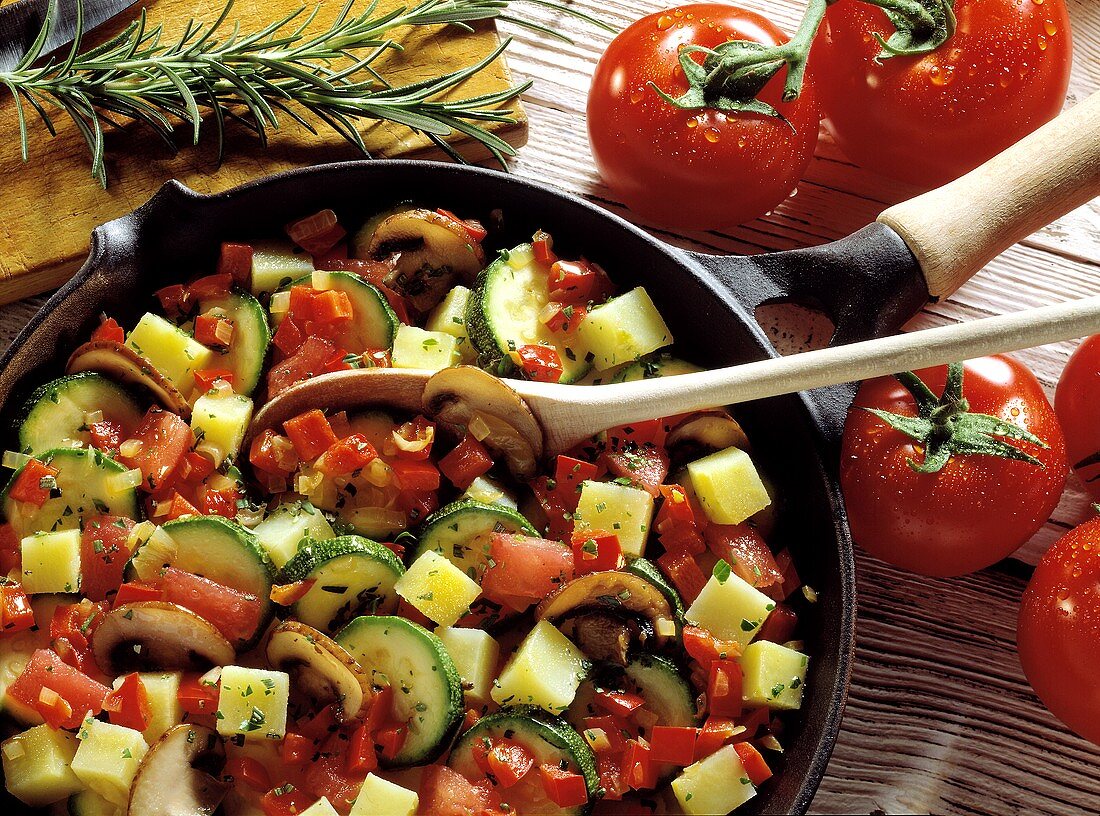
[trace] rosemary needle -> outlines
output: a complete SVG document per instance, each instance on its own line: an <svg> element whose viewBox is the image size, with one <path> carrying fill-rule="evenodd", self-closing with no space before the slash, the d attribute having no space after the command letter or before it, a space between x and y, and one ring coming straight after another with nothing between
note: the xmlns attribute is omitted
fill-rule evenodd
<svg viewBox="0 0 1100 816"><path fill-rule="evenodd" d="M144 10L122 33L82 54L83 10L81 0L76 0L77 33L65 59L47 59L39 66L46 37L57 15L56 0L51 0L41 34L13 70L0 73L0 82L15 98L22 158L29 161L28 106L40 118L51 135L57 135L53 117L60 112L72 119L88 146L93 177L106 188L104 126L120 126L125 119L149 125L174 151L172 116L190 125L194 144L199 140L204 110L210 112L216 130L219 163L225 152L224 125L230 119L243 123L266 145L268 132L279 128L279 115L286 115L316 135L307 112L368 155L357 125L362 120L385 120L402 124L424 134L456 160L462 158L443 138L458 131L482 144L500 163L515 150L485 127L488 123L513 123L512 111L498 107L525 92L530 82L478 96L444 100L440 97L487 67L510 44L508 39L478 63L411 84L392 86L373 66L380 55L403 47L389 35L397 27L448 24L467 28L471 22L499 17L535 30L562 36L534 22L508 15L509 0L423 0L415 5L377 14L377 0L353 14L354 0L348 0L326 30L308 31L321 7L301 8L251 34L225 23L234 2L229 0L218 18L210 25L191 20L177 40L165 42L161 26L148 27ZM561 10L606 28L602 23L545 0L527 0Z"/></svg>

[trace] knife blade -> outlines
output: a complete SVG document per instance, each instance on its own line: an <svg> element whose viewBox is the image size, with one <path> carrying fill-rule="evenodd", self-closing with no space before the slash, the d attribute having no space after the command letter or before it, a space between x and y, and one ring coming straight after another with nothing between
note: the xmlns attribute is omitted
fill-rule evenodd
<svg viewBox="0 0 1100 816"><path fill-rule="evenodd" d="M50 0L17 0L10 5L0 6L0 71L9 71L15 67L37 38L44 24ZM43 55L47 54L70 45L76 37L77 17L77 0L55 0L57 7L52 26L42 50ZM138 0L83 0L83 30L87 33L135 4Z"/></svg>

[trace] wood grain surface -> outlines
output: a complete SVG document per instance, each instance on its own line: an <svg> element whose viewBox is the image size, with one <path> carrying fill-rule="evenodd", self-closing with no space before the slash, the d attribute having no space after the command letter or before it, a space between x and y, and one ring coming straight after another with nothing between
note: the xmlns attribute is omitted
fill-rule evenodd
<svg viewBox="0 0 1100 816"><path fill-rule="evenodd" d="M62 115L57 116L58 136L52 140L40 121L31 122L31 163L23 164L15 128L16 112L10 93L0 93L0 126L8 136L0 140L0 177L3 181L5 218L0 223L0 304L57 287L77 269L84 258L91 228L136 208L168 180L175 177L199 192L217 192L282 169L361 157L361 153L317 120L318 137L283 113L279 118L280 130L271 134L267 150L260 146L254 134L233 123L227 125L227 157L218 168L214 129L208 125L198 146L190 146L190 128L177 128L179 151L175 155L147 128L131 126L107 136L107 191L90 176L86 147L76 127ZM491 21L468 33L453 27L405 27L396 37L405 51L390 50L372 66L397 87L469 66L488 56L500 42ZM167 42L191 19L213 21L225 6L225 0L149 0L138 4L95 32L94 41L116 34L145 7L151 25L163 23ZM441 154L428 138L400 125L364 120L360 130L366 147L374 157L437 157ZM255 31L300 8L318 6L317 0L243 0L236 3L226 24L239 21L243 31ZM513 85L506 61L502 58L441 97L458 99L500 91ZM499 106L515 110L515 124L488 123L486 128L516 147L526 142L526 121L518 102ZM457 133L447 140L472 161L489 156L481 145ZM326 0L307 32L323 31L345 3ZM399 0L380 0L378 14L399 5ZM359 0L354 8L366 9L368 0Z"/></svg>
<svg viewBox="0 0 1100 816"><path fill-rule="evenodd" d="M858 552L860 630L850 700L834 756L813 807L814 813L1100 814L1100 750L1069 734L1037 702L1024 681L1016 658L1014 631L1017 606L1030 566L1055 539L1088 515L1088 499L1072 476L1070 486L1049 523L1008 562L968 578L946 580L911 577ZM608 38L562 16L551 23L574 38L574 47L518 31L508 59L517 80L535 78L536 85L524 98L532 138L512 165L513 172L576 192L618 214L631 217L600 182L592 167L584 125L585 96L593 67ZM1100 203L1092 202L1004 253L949 299L926 308L908 327L914 329L993 315L1100 293ZM655 234L672 243L704 251L749 253L814 244L845 235L874 220L885 207L911 196L913 190L851 165L825 135L798 193L769 216L728 233ZM1075 66L1070 95L1074 102L1100 87L1100 5L1094 0L1067 0L1074 26ZM575 5L620 26L662 6L661 0L575 0ZM1074 343L1061 343L1017 354L1035 371L1050 394ZM801 13L798 0L738 0L792 31ZM43 300L36 298L0 309L0 343L8 343ZM799 326L787 332L788 340L810 332Z"/></svg>

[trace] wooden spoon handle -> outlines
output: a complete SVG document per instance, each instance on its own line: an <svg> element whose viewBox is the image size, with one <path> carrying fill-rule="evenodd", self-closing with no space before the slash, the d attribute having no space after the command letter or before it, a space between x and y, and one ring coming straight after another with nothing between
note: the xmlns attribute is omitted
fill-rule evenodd
<svg viewBox="0 0 1100 816"><path fill-rule="evenodd" d="M516 383L517 392L532 399L532 406L554 402L553 424L574 423L574 427L592 430L806 390L1057 342L1100 332L1100 295L1065 303L964 323L914 332L709 371L588 388L565 387L535 383Z"/></svg>
<svg viewBox="0 0 1100 816"><path fill-rule="evenodd" d="M1032 232L1100 195L1100 93L1095 93L984 164L949 184L884 210L877 220L894 229L912 250L921 267L932 298L946 298L997 255Z"/></svg>

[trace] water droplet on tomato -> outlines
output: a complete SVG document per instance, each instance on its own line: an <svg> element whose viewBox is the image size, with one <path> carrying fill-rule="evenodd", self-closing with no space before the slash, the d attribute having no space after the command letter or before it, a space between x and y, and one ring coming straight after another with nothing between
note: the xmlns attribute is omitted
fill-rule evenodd
<svg viewBox="0 0 1100 816"><path fill-rule="evenodd" d="M952 81L954 68L951 66L942 69L938 66L932 66L929 70L929 78L932 84L940 87L948 85Z"/></svg>
<svg viewBox="0 0 1100 816"><path fill-rule="evenodd" d="M644 94L643 89L639 88L632 91L630 95L630 99L631 103L636 104L644 98Z"/></svg>
<svg viewBox="0 0 1100 816"><path fill-rule="evenodd" d="M678 8L674 10L674 15L677 17L681 17L685 14L683 10Z"/></svg>
<svg viewBox="0 0 1100 816"><path fill-rule="evenodd" d="M949 58L952 62L958 62L962 57L962 50L958 48L953 48L950 53Z"/></svg>
<svg viewBox="0 0 1100 816"><path fill-rule="evenodd" d="M717 128L709 127L704 130L704 136L706 140L712 143L717 143L720 139L720 133Z"/></svg>
<svg viewBox="0 0 1100 816"><path fill-rule="evenodd" d="M1048 41L1044 35L1039 35L1038 40L1038 46L1039 50L1044 51L1048 48Z"/></svg>
<svg viewBox="0 0 1100 816"><path fill-rule="evenodd" d="M687 14L685 17L686 20L690 20L689 21L694 19L694 16L691 14Z"/></svg>
<svg viewBox="0 0 1100 816"><path fill-rule="evenodd" d="M693 118L688 120L687 125L688 129L693 129L697 127L699 123L697 119Z"/></svg>
<svg viewBox="0 0 1100 816"><path fill-rule="evenodd" d="M1053 36L1057 33L1057 28L1055 24L1049 20L1044 21L1044 26L1045 30L1048 35Z"/></svg>
<svg viewBox="0 0 1100 816"><path fill-rule="evenodd" d="M1021 413L1019 408L1017 407L1011 407L1010 412L1011 416L1016 417L1018 417Z"/></svg>
<svg viewBox="0 0 1100 816"><path fill-rule="evenodd" d="M674 21L672 17L666 14L659 16L656 22L657 28L660 30L667 30L673 25Z"/></svg>
<svg viewBox="0 0 1100 816"><path fill-rule="evenodd" d="M1044 1L1045 0L1033 0L1033 3L1036 5L1042 5Z"/></svg>

